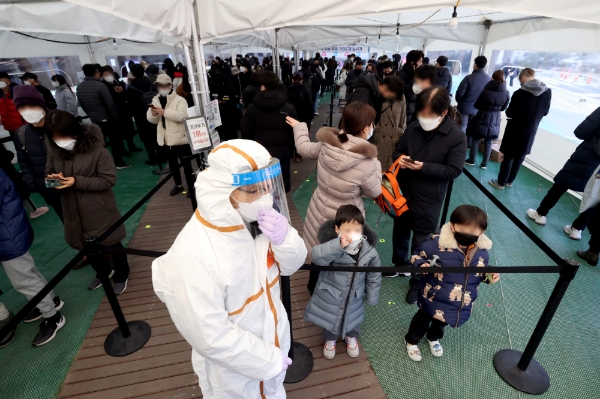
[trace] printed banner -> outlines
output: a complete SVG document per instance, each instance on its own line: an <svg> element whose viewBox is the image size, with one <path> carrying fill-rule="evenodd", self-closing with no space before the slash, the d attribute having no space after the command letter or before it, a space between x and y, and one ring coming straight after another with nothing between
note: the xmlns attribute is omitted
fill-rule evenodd
<svg viewBox="0 0 600 399"><path fill-rule="evenodd" d="M183 120L188 134L188 139L191 149L194 154L202 152L213 148L214 145L212 140L212 136L209 131L205 118L200 116L201 117L186 118Z"/></svg>

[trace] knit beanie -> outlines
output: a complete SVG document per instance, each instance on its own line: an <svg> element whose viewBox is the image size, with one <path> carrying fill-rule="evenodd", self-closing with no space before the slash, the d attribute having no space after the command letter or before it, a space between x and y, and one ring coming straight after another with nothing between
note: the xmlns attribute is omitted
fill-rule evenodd
<svg viewBox="0 0 600 399"><path fill-rule="evenodd" d="M35 86L27 85L16 85L13 90L13 101L17 109L21 106L26 105L30 105L39 106L47 110L47 106L42 96Z"/></svg>

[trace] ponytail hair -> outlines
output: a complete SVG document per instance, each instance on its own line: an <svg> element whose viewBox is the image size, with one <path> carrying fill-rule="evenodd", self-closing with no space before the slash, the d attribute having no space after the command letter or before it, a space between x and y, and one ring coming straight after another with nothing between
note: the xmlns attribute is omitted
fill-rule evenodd
<svg viewBox="0 0 600 399"><path fill-rule="evenodd" d="M358 102L353 102L344 107L340 126L342 130L337 137L341 143L346 143L348 140L347 133L356 136L360 135L365 128L366 127L372 124L375 119L376 115L375 109L366 103Z"/></svg>
<svg viewBox="0 0 600 399"><path fill-rule="evenodd" d="M436 114L440 115L445 111L447 111L447 116L456 123L458 127L461 127L461 113L453 106L451 106L448 92L444 87L438 86L434 86L422 91L417 97L415 109L415 114L428 107Z"/></svg>

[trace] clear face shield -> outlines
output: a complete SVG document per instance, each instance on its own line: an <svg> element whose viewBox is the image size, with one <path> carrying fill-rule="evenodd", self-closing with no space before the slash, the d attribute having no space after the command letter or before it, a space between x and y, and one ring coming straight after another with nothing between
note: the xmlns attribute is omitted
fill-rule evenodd
<svg viewBox="0 0 600 399"><path fill-rule="evenodd" d="M265 167L249 173L232 175L233 179L232 186L237 187L230 195L231 203L240 214L246 223L251 223L256 221L260 211L272 208L287 218L288 222L291 222L281 170L279 159L273 158L269 164Z"/></svg>

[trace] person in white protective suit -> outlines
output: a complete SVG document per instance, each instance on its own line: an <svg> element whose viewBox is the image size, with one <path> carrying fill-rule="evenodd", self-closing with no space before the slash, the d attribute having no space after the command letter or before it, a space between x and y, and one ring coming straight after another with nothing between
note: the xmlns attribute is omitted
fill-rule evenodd
<svg viewBox="0 0 600 399"><path fill-rule="evenodd" d="M210 168L198 174L195 185L198 207L194 215L180 233L167 254L156 259L152 266L153 286L158 297L165 303L178 330L192 347L192 361L204 399L278 399L287 397L283 385L285 371L292 361L287 357L290 346L290 328L285 309L280 299L279 276L292 274L303 265L307 254L304 242L289 222L289 216L279 161L272 158L265 148L252 140L231 140L213 149L208 158Z"/></svg>

